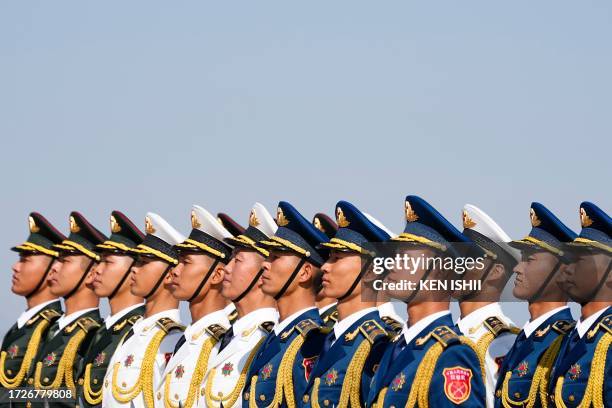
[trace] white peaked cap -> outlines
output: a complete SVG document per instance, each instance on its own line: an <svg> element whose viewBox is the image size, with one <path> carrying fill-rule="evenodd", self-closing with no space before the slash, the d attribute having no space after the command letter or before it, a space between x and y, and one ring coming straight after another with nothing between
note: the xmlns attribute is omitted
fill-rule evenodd
<svg viewBox="0 0 612 408"><path fill-rule="evenodd" d="M218 220L218 219L205 209L198 205L192 205L191 220L192 228L197 229L209 235L218 240L223 242L225 238L229 238L233 236Z"/></svg>
<svg viewBox="0 0 612 408"><path fill-rule="evenodd" d="M145 230L147 234L152 235L173 246L184 241L186 237L179 232L160 216L151 212L147 212L145 219Z"/></svg>
<svg viewBox="0 0 612 408"><path fill-rule="evenodd" d="M463 223L463 227L466 229L470 229L481 234L497 244L517 261L520 261L520 251L512 247L508 244L511 240L508 234L488 215L483 211L474 205L466 204L463 209L462 215Z"/></svg>

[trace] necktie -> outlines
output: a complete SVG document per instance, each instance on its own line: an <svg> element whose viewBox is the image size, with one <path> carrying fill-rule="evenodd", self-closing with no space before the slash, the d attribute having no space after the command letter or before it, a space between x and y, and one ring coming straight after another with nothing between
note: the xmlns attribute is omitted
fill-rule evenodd
<svg viewBox="0 0 612 408"><path fill-rule="evenodd" d="M395 360L397 357L406 346L407 344L405 340L405 336L401 334L401 338L397 341L393 350L392 356L392 360Z"/></svg>
<svg viewBox="0 0 612 408"><path fill-rule="evenodd" d="M184 334L183 334L175 346L173 353L173 355L177 353L177 352L186 341L186 338Z"/></svg>
<svg viewBox="0 0 612 408"><path fill-rule="evenodd" d="M233 327L230 327L230 328L223 336L220 343L219 351L223 350L230 342L232 339L234 334L233 331Z"/></svg>
<svg viewBox="0 0 612 408"><path fill-rule="evenodd" d="M330 332L326 338L323 346L323 350L322 354L327 353L331 347L336 338L335 335L334 331Z"/></svg>

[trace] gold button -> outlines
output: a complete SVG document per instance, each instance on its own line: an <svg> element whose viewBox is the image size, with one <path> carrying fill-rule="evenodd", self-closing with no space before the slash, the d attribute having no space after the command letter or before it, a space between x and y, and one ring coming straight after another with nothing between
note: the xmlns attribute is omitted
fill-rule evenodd
<svg viewBox="0 0 612 408"><path fill-rule="evenodd" d="M200 395L203 396L204 396L205 393L205 389L203 387L200 392Z"/></svg>
<svg viewBox="0 0 612 408"><path fill-rule="evenodd" d="M303 396L303 401L304 403L308 403L309 401L309 395L307 394Z"/></svg>
<svg viewBox="0 0 612 408"><path fill-rule="evenodd" d="M395 405L390 405L390 407L388 408L395 408Z"/></svg>
<svg viewBox="0 0 612 408"><path fill-rule="evenodd" d="M218 397L222 398L224 396L223 393L224 392L218 392Z"/></svg>
<svg viewBox="0 0 612 408"><path fill-rule="evenodd" d="M249 398L249 392L245 392L243 396L245 400L248 400Z"/></svg>
<svg viewBox="0 0 612 408"><path fill-rule="evenodd" d="M259 398L261 401L265 401L266 398L264 394L261 394L259 397Z"/></svg>
<svg viewBox="0 0 612 408"><path fill-rule="evenodd" d="M518 392L515 392L514 395L515 398L520 398L521 396L522 395Z"/></svg>
<svg viewBox="0 0 612 408"><path fill-rule="evenodd" d="M122 382L122 387L124 387L125 388L127 384L124 382Z"/></svg>
<svg viewBox="0 0 612 408"><path fill-rule="evenodd" d="M108 380L105 380L104 384L106 388L107 386L108 388L108 383L109 385Z"/></svg>
<svg viewBox="0 0 612 408"><path fill-rule="evenodd" d="M12 370L8 369L10 370L7 370L7 373L10 375L12 375Z"/></svg>
<svg viewBox="0 0 612 408"><path fill-rule="evenodd" d="M29 378L28 380L28 384L30 385L33 384L33 378Z"/></svg>
<svg viewBox="0 0 612 408"><path fill-rule="evenodd" d="M177 394L174 395L175 400L179 400L179 395Z"/></svg>
<svg viewBox="0 0 612 408"><path fill-rule="evenodd" d="M157 395L157 399L160 400L161 398L161 392L158 392Z"/></svg>
<svg viewBox="0 0 612 408"><path fill-rule="evenodd" d="M96 378L94 378L93 381L94 384L98 384L98 379Z"/></svg>
<svg viewBox="0 0 612 408"><path fill-rule="evenodd" d="M495 394L497 398L501 397L501 390L498 389Z"/></svg>
<svg viewBox="0 0 612 408"><path fill-rule="evenodd" d="M49 382L49 378L48 377L44 377L43 380L45 382Z"/></svg>
<svg viewBox="0 0 612 408"><path fill-rule="evenodd" d="M323 401L323 403L325 406L329 406L330 402L330 401L326 399L326 400Z"/></svg>
<svg viewBox="0 0 612 408"><path fill-rule="evenodd" d="M575 398L574 395L569 395L568 398L569 401L572 402L576 399Z"/></svg>
<svg viewBox="0 0 612 408"><path fill-rule="evenodd" d="M80 385L83 385L84 380L81 378L78 380L78 384Z"/></svg>

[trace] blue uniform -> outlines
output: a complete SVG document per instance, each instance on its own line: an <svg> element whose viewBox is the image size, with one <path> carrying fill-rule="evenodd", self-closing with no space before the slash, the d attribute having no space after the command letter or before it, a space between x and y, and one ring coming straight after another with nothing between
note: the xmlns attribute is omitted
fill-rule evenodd
<svg viewBox="0 0 612 408"><path fill-rule="evenodd" d="M251 366L247 377L250 381L243 392L243 408L252 407L266 407L270 405L284 407L292 407L296 406L295 396L301 397L305 391L311 371L321 351L325 337L329 329L324 329L317 309L313 308L303 313L296 318L278 335L272 332L260 349Z"/></svg>
<svg viewBox="0 0 612 408"><path fill-rule="evenodd" d="M453 329L452 317L450 313L437 318L427 326L407 344L403 333L398 336L384 354L372 383L366 406L389 407L405 407L410 397L414 407L423 406L418 402L424 399L430 406L443 407L485 407L485 390L482 365L473 347Z"/></svg>

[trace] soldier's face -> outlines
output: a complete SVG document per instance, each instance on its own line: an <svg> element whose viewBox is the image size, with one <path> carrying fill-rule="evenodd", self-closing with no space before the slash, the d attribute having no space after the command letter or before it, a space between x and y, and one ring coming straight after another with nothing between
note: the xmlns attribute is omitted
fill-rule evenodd
<svg viewBox="0 0 612 408"><path fill-rule="evenodd" d="M130 277L130 290L133 295L141 297L148 295L168 267L168 263L154 258L140 257L132 268L132 273ZM169 284L170 274L167 274L166 279Z"/></svg>
<svg viewBox="0 0 612 408"><path fill-rule="evenodd" d="M48 277L48 281L51 293L56 296L62 296L66 295L76 287L91 262L91 259L83 255L69 255L67 256L61 256L53 265Z"/></svg>
<svg viewBox="0 0 612 408"><path fill-rule="evenodd" d="M349 289L361 271L362 263L361 256L355 253L332 250L330 256L325 264L321 268L323 274L322 276L323 296L336 299L344 295ZM357 295L360 293L359 288L355 288L351 295Z"/></svg>
<svg viewBox="0 0 612 408"><path fill-rule="evenodd" d="M170 290L173 296L178 300L187 300L191 298L204 278L209 272L214 262L213 258L203 254L190 254L188 253L179 255L179 264L172 270L171 277ZM200 292L200 295L205 294L211 283L212 274L205 285ZM221 269L219 264L215 267Z"/></svg>
<svg viewBox="0 0 612 408"><path fill-rule="evenodd" d="M570 297L577 302L585 302L594 300L609 301L609 295L605 286L599 289L598 293L594 293L603 277L611 259L609 255L600 252L580 251L576 251L574 258L575 262L567 266L564 271L564 288Z"/></svg>
<svg viewBox="0 0 612 408"><path fill-rule="evenodd" d="M17 295L24 296L30 294L36 287L43 277L45 272L53 260L51 256L40 254L34 254L20 253L18 261L13 265L12 269L13 273L11 291Z"/></svg>
<svg viewBox="0 0 612 408"><path fill-rule="evenodd" d="M237 249L231 260L224 268L224 273L222 295L228 299L234 299L239 296L244 292L260 270L264 259L259 253L253 250L241 249ZM262 283L257 282L255 288Z"/></svg>
<svg viewBox="0 0 612 408"><path fill-rule="evenodd" d="M113 292L126 273L128 273L134 259L129 256L113 254L103 254L99 263L96 267L93 274L93 284L92 284L94 292L98 297L107 297ZM122 293L126 290L129 290L129 286L126 282L122 287L117 294Z"/></svg>
<svg viewBox="0 0 612 408"><path fill-rule="evenodd" d="M290 253L278 251L271 251L271 253L263 264L264 271L262 275L262 291L268 295L273 296L279 293L288 280L300 261L299 257ZM299 280L297 276L291 283L286 293L292 293L293 289L299 284Z"/></svg>
<svg viewBox="0 0 612 408"><path fill-rule="evenodd" d="M514 267L515 279L515 285L513 291L513 295L519 299L530 299L537 294L540 289L557 264L558 258L554 255L546 251L523 251L521 261ZM548 298L551 290L558 290L559 278L562 274L564 270L560 269L555 274L542 292L540 300L560 300L559 298L555 299L549 299Z"/></svg>

